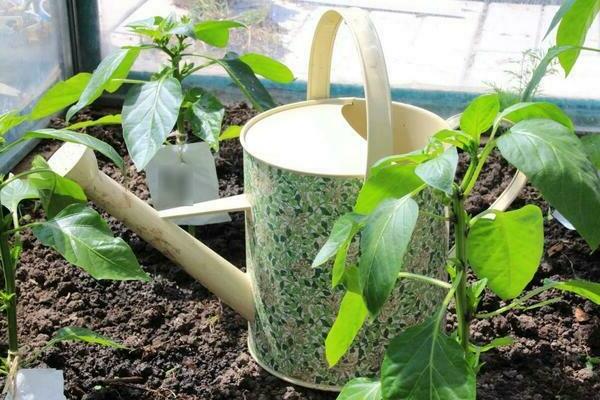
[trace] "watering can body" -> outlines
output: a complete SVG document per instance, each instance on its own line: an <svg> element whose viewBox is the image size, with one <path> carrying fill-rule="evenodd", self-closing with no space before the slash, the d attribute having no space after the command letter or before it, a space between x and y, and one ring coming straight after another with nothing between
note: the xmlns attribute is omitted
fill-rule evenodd
<svg viewBox="0 0 600 400"><path fill-rule="evenodd" d="M89 197L174 261L249 321L249 348L252 355L267 371L290 382L317 389L337 390L353 377L377 375L385 349L390 340L406 328L431 315L441 302L444 293L420 281L406 280L399 282L379 317L360 332L347 355L333 368L328 368L324 353L324 342L339 307L342 290L331 286L331 264L311 269L312 260L326 240L337 218L352 209L369 167L385 156L406 153L424 147L436 132L449 127L445 120L423 109L391 101L383 53L374 28L366 13L359 10L330 11L325 13L317 26L309 63L308 100L275 108L259 115L246 124L240 138L244 151L245 194L159 212L99 171L92 151L80 145L66 144L50 159L49 164L58 173L78 182ZM421 212L404 261L404 270L444 279L448 239L447 226L443 219L431 217L444 214L444 207L428 189L417 197ZM247 274L240 271L168 219L224 212L246 211ZM353 35L361 58L366 99L344 98L331 99L329 95L332 47L339 25L345 20ZM511 184L498 208L506 208L524 184L522 176ZM351 247L348 263L356 262L358 250L355 242Z"/></svg>

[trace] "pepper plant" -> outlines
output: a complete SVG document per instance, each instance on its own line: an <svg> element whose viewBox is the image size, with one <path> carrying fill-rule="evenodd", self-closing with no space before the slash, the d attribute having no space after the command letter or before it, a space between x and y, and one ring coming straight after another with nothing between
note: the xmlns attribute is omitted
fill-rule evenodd
<svg viewBox="0 0 600 400"><path fill-rule="evenodd" d="M376 318L399 279L413 279L428 283L445 291L446 295L438 310L391 341L385 355L378 378L359 378L348 383L338 399L475 399L476 374L480 367L479 354L493 348L511 343L511 338L499 338L489 343L474 343L469 334L472 319L489 318L512 309L522 309L546 305L548 301L531 304L537 295L551 289L575 293L600 305L600 284L575 279L562 282L546 281L542 287L524 292L537 270L543 253L544 235L542 210L533 204L509 211L488 210L478 215L471 215L465 211L465 198L470 194L491 152L495 149L511 164L525 174L548 202L570 220L594 251L600 243L600 175L586 154L569 118L554 104L543 102L521 102L501 111L497 94L485 94L475 99L462 113L459 129L441 131L435 134L426 148L407 154L383 158L372 167L357 199L353 212L344 215L335 223L330 236L312 264L316 267L335 257L332 274L345 290L338 315L325 341L327 362L332 366L341 359L366 320ZM442 215L432 217L447 218L452 225L455 250L446 267L450 282L405 271L403 262L419 213L419 194L425 190L433 190L450 210L449 217ZM486 288L506 302L504 307L489 313L479 313L478 304ZM360 250L357 265L345 265L349 244L358 233ZM446 310L453 302L457 318L456 332L443 332ZM469 156L469 165L461 180L456 177L459 149ZM479 279L473 282L466 280L470 272Z"/></svg>
<svg viewBox="0 0 600 400"><path fill-rule="evenodd" d="M19 353L17 314L17 288L15 275L22 249L21 232L29 229L41 243L54 249L68 261L84 270L96 279L127 280L149 280L148 276L140 267L131 249L122 239L113 237L108 225L97 212L88 206L85 194L78 184L53 172L49 165L40 155L33 160L31 169L14 175L0 175L0 258L5 287L0 292L0 307L7 315L8 353L0 366L0 373L9 374L8 385L21 363L32 360L20 360ZM50 139L83 144L103 154L122 169L124 164L118 153L107 143L79 131L89 126L115 122L120 116L109 115L96 121L85 121L73 124L66 129L40 129L27 132L19 138L9 143L4 142L4 135L11 129L22 123L47 117L74 103L90 78L90 74L79 74L65 81L61 81L44 94L28 114L13 111L0 115L0 153L4 153L18 144L35 139ZM80 327L67 327L60 329L48 345L67 340L75 340L115 347L124 347L88 329ZM46 218L36 218L21 204L26 201L40 203Z"/></svg>
<svg viewBox="0 0 600 400"><path fill-rule="evenodd" d="M201 88L184 86L186 79L199 70L215 65L222 67L234 83L257 110L262 111L275 106L275 102L256 75L260 75L275 82L288 83L294 79L291 71L282 63L261 54L249 53L240 56L230 50L222 57L214 57L206 54L196 53L193 49L193 44L199 42L218 48L224 48L228 45L230 29L246 28L241 22L227 20L194 22L185 16L181 18L157 16L128 25L130 30L146 39L149 43L133 46L127 46L105 58L95 70L77 102L67 111L67 120L84 107L90 104L105 91L114 92L125 82L134 84L127 92L122 113L123 134L129 153L137 168L142 170L161 147L175 127L176 144L186 143L188 139L186 132L188 127L194 135L208 143L214 150L218 149L219 141L239 136L240 126L231 126L221 134L221 127L224 114L224 106L213 94ZM167 57L167 63L151 76L149 81L125 79L140 52L158 50Z"/></svg>

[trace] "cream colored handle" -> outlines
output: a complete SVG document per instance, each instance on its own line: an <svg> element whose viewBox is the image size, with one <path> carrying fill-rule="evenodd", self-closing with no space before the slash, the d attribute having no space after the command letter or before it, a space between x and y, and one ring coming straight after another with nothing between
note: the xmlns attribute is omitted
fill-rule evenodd
<svg viewBox="0 0 600 400"><path fill-rule="evenodd" d="M341 10L330 10L324 13L318 23L313 39L309 64L307 91L307 100L322 99L330 98L330 82L333 47L340 24L345 22L352 34L361 60L366 102L368 152L367 157L367 169L380 159L393 154L394 142L391 114L391 98L390 89L383 51L376 30L366 11L354 8Z"/></svg>

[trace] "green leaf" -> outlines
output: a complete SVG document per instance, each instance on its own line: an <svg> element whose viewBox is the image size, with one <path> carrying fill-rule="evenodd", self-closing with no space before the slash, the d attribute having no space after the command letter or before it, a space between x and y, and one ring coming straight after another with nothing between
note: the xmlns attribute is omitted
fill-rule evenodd
<svg viewBox="0 0 600 400"><path fill-rule="evenodd" d="M193 29L196 38L203 41L208 44L217 47L222 48L226 47L229 41L229 30L233 28L245 28L246 26L240 22L229 20L208 20L196 24Z"/></svg>
<svg viewBox="0 0 600 400"><path fill-rule="evenodd" d="M26 179L15 179L2 188L0 191L1 204L12 212L17 211L20 202L27 199L35 199L39 198L39 194L35 187Z"/></svg>
<svg viewBox="0 0 600 400"><path fill-rule="evenodd" d="M353 213L346 213L336 220L328 238L315 257L312 263L312 268L315 268L323 264L332 258L345 243L351 240L358 230L364 218L363 216Z"/></svg>
<svg viewBox="0 0 600 400"><path fill-rule="evenodd" d="M547 280L544 281L544 285L551 285L551 287L564 291L574 293L580 296L593 302L598 305L600 305L600 283L593 282L582 280L573 280L558 282Z"/></svg>
<svg viewBox="0 0 600 400"><path fill-rule="evenodd" d="M28 117L34 120L50 116L77 102L90 79L92 75L88 73L80 73L64 81L60 81L53 86L46 92L42 96L35 105Z"/></svg>
<svg viewBox="0 0 600 400"><path fill-rule="evenodd" d="M378 379L362 378L355 378L347 383L343 388L336 400L382 400L381 388L381 384Z"/></svg>
<svg viewBox="0 0 600 400"><path fill-rule="evenodd" d="M583 46L587 33L600 8L600 1L596 0L575 0L574 4L564 13L557 32L556 43L559 46L571 45L572 46ZM559 61L564 70L566 75L570 73L580 53L580 49L571 50L563 52L558 55Z"/></svg>
<svg viewBox="0 0 600 400"><path fill-rule="evenodd" d="M170 76L165 76L158 80L134 86L127 92L122 112L123 124L123 134L130 155L138 170L142 170L158 151L176 123L183 98L182 89L178 80Z"/></svg>
<svg viewBox="0 0 600 400"><path fill-rule="evenodd" d="M421 178L425 183L434 188L445 192L448 196L452 196L452 188L458 163L458 155L456 147L449 147L440 155L417 166L414 173Z"/></svg>
<svg viewBox="0 0 600 400"><path fill-rule="evenodd" d="M404 257L416 223L419 211L417 203L409 195L397 200L384 200L367 219L362 234L360 245L361 255L359 263L359 268L364 299L371 316L377 315L391 293L397 280L398 274L404 266Z"/></svg>
<svg viewBox="0 0 600 400"><path fill-rule="evenodd" d="M213 150L218 151L219 147L219 138L223 119L225 112L224 106L221 103L215 96L207 92L203 91L195 102L191 106L189 110L189 117L192 127L192 133L209 144Z"/></svg>
<svg viewBox="0 0 600 400"><path fill-rule="evenodd" d="M494 93L482 95L474 99L467 107L461 116L460 123L461 130L470 135L475 139L479 140L480 135L486 131L491 127L494 120L499 111L500 105L498 95Z"/></svg>
<svg viewBox="0 0 600 400"><path fill-rule="evenodd" d="M554 121L537 119L519 122L497 140L498 147L503 155L510 163L523 172L536 188L540 190L545 199L576 227L578 231L594 250L600 243L600 226L597 222L600 218L600 178L598 171L587 157L579 139L564 126Z"/></svg>
<svg viewBox="0 0 600 400"><path fill-rule="evenodd" d="M123 239L114 237L107 224L97 212L83 204L71 204L54 217L32 228L34 234L41 243L56 250L69 262L83 269L96 279L127 280L137 280L148 281L149 277L140 267L135 256L130 248Z"/></svg>
<svg viewBox="0 0 600 400"><path fill-rule="evenodd" d="M122 124L122 119L120 114L116 114L114 115L106 115L96 120L92 120L79 122L68 126L67 129L72 130L82 129L93 126L97 126L118 124Z"/></svg>
<svg viewBox="0 0 600 400"><path fill-rule="evenodd" d="M523 103L518 103L502 111L497 117L494 122L494 126L495 128L505 119L513 123L514 124L523 120L530 119L548 119L553 120L567 127L570 131L574 132L574 126L571 120L559 107L554 104L546 102L527 102Z"/></svg>
<svg viewBox="0 0 600 400"><path fill-rule="evenodd" d="M59 342L72 341L82 342L120 349L126 349L126 347L112 340L89 329L80 327L65 327L60 329L59 329L52 339L48 342L47 347L53 346Z"/></svg>
<svg viewBox="0 0 600 400"><path fill-rule="evenodd" d="M17 111L11 111L4 114L0 115L0 136L2 136L11 129L25 121L28 117L20 115Z"/></svg>
<svg viewBox="0 0 600 400"><path fill-rule="evenodd" d="M123 83L117 79L122 79L126 78L140 51L137 47L128 49L122 49L117 52L110 55L103 60L94 71L90 79L77 103L69 109L66 116L68 122L74 114L94 101L106 90L111 93L117 90Z"/></svg>
<svg viewBox="0 0 600 400"><path fill-rule="evenodd" d="M468 151L475 148L476 144L471 136L461 131L446 129L437 132L433 137L434 139Z"/></svg>
<svg viewBox="0 0 600 400"><path fill-rule="evenodd" d="M276 106L275 102L271 96L249 66L238 58L237 54L229 51L224 58L217 60L217 63L222 66L234 82L257 110L261 112Z"/></svg>
<svg viewBox="0 0 600 400"><path fill-rule="evenodd" d="M48 218L51 218L58 214L69 205L77 203L86 203L87 199L85 194L79 185L75 182L49 171L39 172L27 175L29 185L36 190ZM37 155L32 162L33 169L49 169L49 166L44 157Z"/></svg>
<svg viewBox="0 0 600 400"><path fill-rule="evenodd" d="M241 56L240 55L240 60L249 66L254 72L254 73L272 81L285 84L294 81L294 76L292 71L284 64L267 56L255 53L247 53Z"/></svg>
<svg viewBox="0 0 600 400"><path fill-rule="evenodd" d="M539 265L543 252L544 235L543 228L543 216L539 207L532 205L527 205L520 209L508 212L492 211L482 217L477 219L469 231L466 242L467 257L470 264L477 276L481 279L488 279L487 286L503 300L511 299L517 297L532 279Z"/></svg>
<svg viewBox="0 0 600 400"><path fill-rule="evenodd" d="M361 214L369 214L383 201L389 199L398 199L403 197L423 185L423 181L415 174L416 165L412 164L394 164L379 167L375 170L371 168L371 173L361 188L354 207L355 212Z"/></svg>
<svg viewBox="0 0 600 400"><path fill-rule="evenodd" d="M397 337L393 339L387 349L381 369L381 378L383 398L387 400L474 400L476 396L475 375L465 359L465 354L458 342L442 333L435 316L422 323L407 329Z"/></svg>
<svg viewBox="0 0 600 400"><path fill-rule="evenodd" d="M583 143L583 147L588 157L597 169L600 169L600 134L589 134L581 137L581 142Z"/></svg>
<svg viewBox="0 0 600 400"><path fill-rule="evenodd" d="M506 336L507 337L502 337L493 339L491 342L485 345L477 347L477 351L481 353L489 351L495 349L499 347L508 346L512 345L515 341L513 338Z"/></svg>
<svg viewBox="0 0 600 400"><path fill-rule="evenodd" d="M348 350L356 336L365 322L368 312L361 295L348 290L343 297L337 317L325 340L325 353L328 364L331 368L339 362L339 361Z"/></svg>
<svg viewBox="0 0 600 400"><path fill-rule="evenodd" d="M468 286L466 291L468 304L470 311L474 312L476 311L481 298L481 296L485 289L487 285L488 280L485 278L472 283Z"/></svg>
<svg viewBox="0 0 600 400"><path fill-rule="evenodd" d="M112 146L92 136L83 133L70 131L66 129L41 129L33 131L29 131L22 137L27 140L32 139L51 139L80 144L84 145L102 154L115 163L118 167L122 169L124 165L123 159L121 157Z"/></svg>
<svg viewBox="0 0 600 400"><path fill-rule="evenodd" d="M231 125L225 129L220 135L219 137L219 141L234 139L239 137L241 133L242 127L237 125Z"/></svg>
<svg viewBox="0 0 600 400"><path fill-rule="evenodd" d="M572 7L576 0L564 0L562 4L559 9L554 16L544 36L544 39L549 35L552 30L556 27L563 17L571 8Z"/></svg>
<svg viewBox="0 0 600 400"><path fill-rule="evenodd" d="M558 55L568 51L579 49L575 46L556 46L549 49L545 56L541 59L532 74L529 82L525 88L521 96L521 101L527 102L531 100L535 93L541 81L547 72L547 68Z"/></svg>

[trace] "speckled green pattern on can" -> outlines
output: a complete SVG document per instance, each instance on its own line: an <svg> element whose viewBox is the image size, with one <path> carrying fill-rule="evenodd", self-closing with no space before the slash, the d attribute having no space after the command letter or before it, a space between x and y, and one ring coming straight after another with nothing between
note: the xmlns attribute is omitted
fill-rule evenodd
<svg viewBox="0 0 600 400"><path fill-rule="evenodd" d="M331 288L331 263L315 270L310 267L312 260L327 238L336 218L351 209L362 183L362 179L322 177L301 174L268 165L246 153L244 157L245 188L252 205L252 213L247 215L246 231L247 251L247 266L253 283L257 317L250 325L250 345L252 353L261 363L281 375L310 385L341 386L355 376L372 376L377 374L387 343L405 328L431 315L444 296L440 290L421 282L406 280L398 284L389 302L384 308L378 320L362 329L349 352L336 367L329 369L324 356L324 340L335 319L343 291ZM426 217L421 212L406 259L408 271L443 278L447 246L447 230L443 220ZM421 211L443 214L443 207L432 198L429 192L424 192L419 201Z"/></svg>

